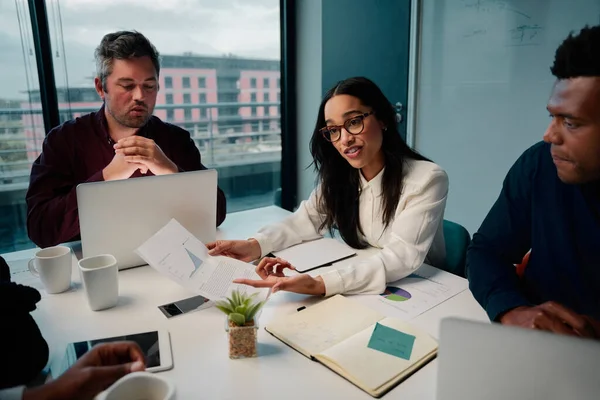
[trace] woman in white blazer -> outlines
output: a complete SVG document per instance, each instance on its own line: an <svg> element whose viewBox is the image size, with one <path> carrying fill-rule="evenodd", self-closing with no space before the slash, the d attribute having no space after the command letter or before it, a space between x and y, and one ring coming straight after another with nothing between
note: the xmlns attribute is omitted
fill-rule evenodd
<svg viewBox="0 0 600 400"><path fill-rule="evenodd" d="M379 294L385 290L386 284L407 276L426 262L435 266L443 266L445 262L445 246L442 227L443 217L448 189L448 178L445 171L408 147L399 134L394 108L378 87L371 81L361 76L340 81L327 92L320 106L316 124L310 143L310 149L318 176L318 185L307 200L301 202L297 210L281 222L264 227L249 240L219 241L207 244L211 255L224 255L247 261L251 261L302 242L315 239L334 229L348 245L357 249L375 247L379 249L376 254L340 269L327 272L315 277L305 274L285 276L282 270L294 267L283 259L264 257L256 268L261 280L240 280L236 282L258 287L272 287L273 292L283 290L307 294L323 295L368 293Z"/></svg>

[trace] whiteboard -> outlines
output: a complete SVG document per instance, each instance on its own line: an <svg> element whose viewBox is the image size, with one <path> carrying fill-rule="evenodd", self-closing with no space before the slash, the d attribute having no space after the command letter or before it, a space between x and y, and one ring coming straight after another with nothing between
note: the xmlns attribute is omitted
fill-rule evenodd
<svg viewBox="0 0 600 400"><path fill-rule="evenodd" d="M462 224L472 233L476 231L500 192L502 182L509 168L524 150L541 139L549 121L546 105L554 79L550 72L556 49L571 31L578 31L587 24L596 26L600 21L600 0L421 0L419 6L418 59L415 90L416 94L414 144L415 148L443 167L449 173L450 189L446 211L446 218Z"/></svg>

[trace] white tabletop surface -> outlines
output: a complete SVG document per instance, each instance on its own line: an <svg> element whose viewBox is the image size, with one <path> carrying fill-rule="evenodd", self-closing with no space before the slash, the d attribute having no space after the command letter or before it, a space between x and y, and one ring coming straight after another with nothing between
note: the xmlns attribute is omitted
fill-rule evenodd
<svg viewBox="0 0 600 400"><path fill-rule="evenodd" d="M54 295L46 294L40 282L25 271L27 260L34 255L35 249L3 254L9 264L14 281L39 288L43 297L33 315L50 347L50 363L54 365L62 361L66 345L71 342L164 328L170 332L173 353L174 369L159 373L176 384L179 399L238 399L242 396L253 399L324 399L370 399L371 397L327 368L302 356L262 329L258 332L259 358L230 360L228 356L227 336L224 330L224 314L213 307L167 320L157 306L194 295L147 266L119 271L119 304L114 308L98 312L90 311L82 289L75 256L73 262L73 282L71 291ZM488 317L467 290L409 321L437 338L441 319L452 316L485 321ZM247 239L261 226L283 219L289 212L280 208L273 206L230 214L218 230L218 239ZM386 399L435 399L437 364L435 359L383 397ZM298 307L315 303L320 298L281 292L274 294L264 308L259 322L262 326L276 316L294 312ZM355 259L343 260L334 266L338 268ZM359 302L362 296L351 296ZM358 256L368 255L369 251Z"/></svg>

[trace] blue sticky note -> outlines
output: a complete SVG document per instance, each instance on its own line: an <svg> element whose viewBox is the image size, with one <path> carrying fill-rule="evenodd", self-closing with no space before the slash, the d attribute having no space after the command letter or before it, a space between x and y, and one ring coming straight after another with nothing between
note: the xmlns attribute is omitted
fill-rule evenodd
<svg viewBox="0 0 600 400"><path fill-rule="evenodd" d="M369 348L383 352L387 354L401 358L406 360L410 360L411 355L415 339L415 336L407 334L402 332L377 323L374 329L368 344Z"/></svg>

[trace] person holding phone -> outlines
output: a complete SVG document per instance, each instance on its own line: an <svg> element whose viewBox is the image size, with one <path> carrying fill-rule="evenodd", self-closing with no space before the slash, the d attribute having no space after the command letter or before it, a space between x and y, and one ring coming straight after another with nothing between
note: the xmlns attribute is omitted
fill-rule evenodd
<svg viewBox="0 0 600 400"><path fill-rule="evenodd" d="M233 282L259 287L272 287L272 291L283 290L306 294L323 295L368 293L377 295L385 290L386 284L407 276L426 262L434 266L443 266L445 262L445 247L442 224L448 189L448 177L444 170L410 148L399 134L395 109L376 84L363 76L340 81L328 91L321 103L316 124L310 143L310 148L318 178L318 185L307 200L302 202L294 213L279 223L264 227L250 240L217 241L207 244L210 255L225 255L245 261L251 261L302 242L317 239L328 231L337 230L346 244L357 249L374 247L380 250L370 257L352 264L346 268L327 272L315 278L304 273L288 278L282 272L294 267L284 259L265 257L256 268L262 280L238 280Z"/></svg>

